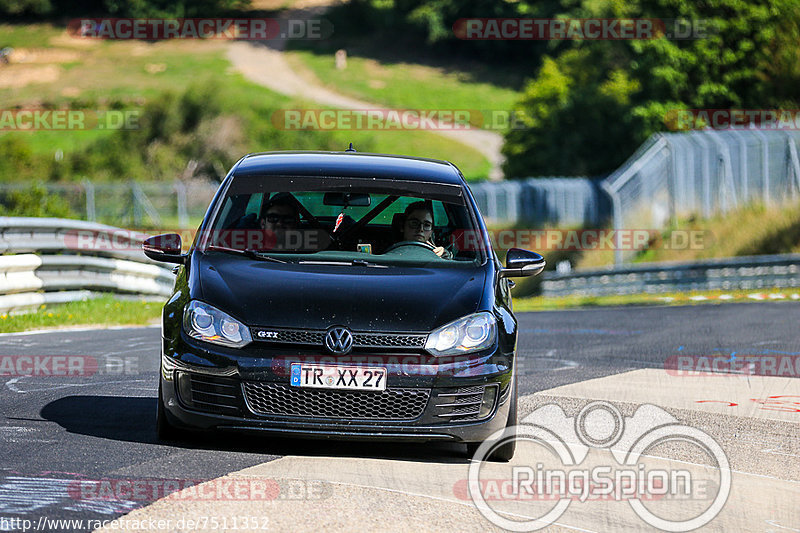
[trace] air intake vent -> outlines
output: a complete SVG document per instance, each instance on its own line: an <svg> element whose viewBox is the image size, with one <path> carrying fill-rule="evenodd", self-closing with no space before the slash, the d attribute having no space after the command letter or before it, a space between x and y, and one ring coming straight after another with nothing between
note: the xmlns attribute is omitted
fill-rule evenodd
<svg viewBox="0 0 800 533"><path fill-rule="evenodd" d="M299 388L277 383L245 382L245 395L250 408L255 414L267 416L284 416L310 418L329 418L363 420L412 420L420 417L427 404L430 393L429 389L402 388L388 389L381 391L353 391L322 389Z"/></svg>
<svg viewBox="0 0 800 533"><path fill-rule="evenodd" d="M178 389L181 401L191 408L202 411L223 414L236 414L240 412L241 398L239 381L231 378L202 374L178 372Z"/></svg>

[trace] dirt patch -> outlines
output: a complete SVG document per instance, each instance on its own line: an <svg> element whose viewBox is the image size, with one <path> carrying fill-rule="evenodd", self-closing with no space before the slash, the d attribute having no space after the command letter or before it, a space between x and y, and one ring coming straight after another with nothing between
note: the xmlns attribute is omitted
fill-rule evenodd
<svg viewBox="0 0 800 533"><path fill-rule="evenodd" d="M139 57L149 55L153 52L153 47L146 43L137 43L130 51L131 56Z"/></svg>
<svg viewBox="0 0 800 533"><path fill-rule="evenodd" d="M80 55L75 51L59 49L43 49L45 48L33 49L15 48L9 57L10 64L46 64L71 62L79 59Z"/></svg>
<svg viewBox="0 0 800 533"><path fill-rule="evenodd" d="M386 79L391 76L391 71L385 67L375 60L367 59L364 64L365 73L371 78L381 78Z"/></svg>
<svg viewBox="0 0 800 533"><path fill-rule="evenodd" d="M100 41L96 39L90 39L74 37L66 32L50 39L49 43L55 47L78 48L83 49L93 47L99 45Z"/></svg>
<svg viewBox="0 0 800 533"><path fill-rule="evenodd" d="M34 83L51 83L57 80L61 73L61 69L55 65L47 65L39 67L34 67L18 65L10 65L0 69L0 88L16 88L25 86Z"/></svg>
<svg viewBox="0 0 800 533"><path fill-rule="evenodd" d="M61 92L61 95L72 98L79 96L82 90L76 87L64 87Z"/></svg>
<svg viewBox="0 0 800 533"><path fill-rule="evenodd" d="M163 72L167 69L167 65L164 63L149 63L145 65L145 71L151 74L155 74Z"/></svg>

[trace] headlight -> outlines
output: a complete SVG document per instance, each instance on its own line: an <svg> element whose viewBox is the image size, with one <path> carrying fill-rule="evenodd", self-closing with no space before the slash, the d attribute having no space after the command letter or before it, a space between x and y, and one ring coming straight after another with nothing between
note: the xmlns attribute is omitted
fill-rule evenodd
<svg viewBox="0 0 800 533"><path fill-rule="evenodd" d="M189 303L184 310L183 325L185 330L191 337L208 342L231 347L241 347L251 342L252 338L247 327L232 317L208 304L196 300Z"/></svg>
<svg viewBox="0 0 800 533"><path fill-rule="evenodd" d="M493 315L487 312L480 312L454 321L430 333L424 348L434 356L458 355L483 350L493 345L496 338L496 321Z"/></svg>

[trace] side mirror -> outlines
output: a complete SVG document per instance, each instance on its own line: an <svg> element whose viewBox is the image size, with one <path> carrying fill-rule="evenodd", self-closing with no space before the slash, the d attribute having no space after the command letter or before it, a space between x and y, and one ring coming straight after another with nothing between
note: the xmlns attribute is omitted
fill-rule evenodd
<svg viewBox="0 0 800 533"><path fill-rule="evenodd" d="M508 250L506 260L506 267L499 271L500 278L509 277L533 276L542 272L546 264L545 260L540 254L527 250L516 248L512 248Z"/></svg>
<svg viewBox="0 0 800 533"><path fill-rule="evenodd" d="M145 239L142 245L143 250L146 256L157 261L173 263L184 264L187 255L182 253L182 242L179 234L171 233L154 236Z"/></svg>

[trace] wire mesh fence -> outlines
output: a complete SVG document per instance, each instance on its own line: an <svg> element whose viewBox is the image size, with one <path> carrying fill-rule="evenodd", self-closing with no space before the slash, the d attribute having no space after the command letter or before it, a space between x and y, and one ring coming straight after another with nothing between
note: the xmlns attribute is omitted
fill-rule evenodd
<svg viewBox="0 0 800 533"><path fill-rule="evenodd" d="M707 217L744 205L758 203L769 206L797 199L800 194L800 160L798 154L799 131L766 131L755 129L728 129L654 135L622 166L605 180L602 185L611 198L614 229L644 227L659 229L683 216L697 214ZM616 260L619 265L637 250L618 250Z"/></svg>
<svg viewBox="0 0 800 533"><path fill-rule="evenodd" d="M57 196L66 204L72 216L93 222L98 222L122 227L151 228L169 227L174 228L188 228L196 226L202 218L219 185L209 181L140 182L132 181L120 183L94 183L87 180L78 183L42 185L48 195ZM13 192L30 190L31 186L27 184L8 184L0 184L0 203Z"/></svg>

